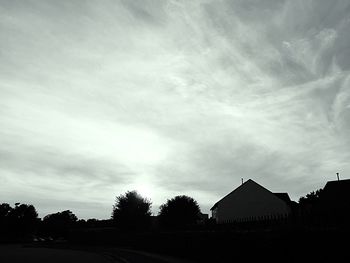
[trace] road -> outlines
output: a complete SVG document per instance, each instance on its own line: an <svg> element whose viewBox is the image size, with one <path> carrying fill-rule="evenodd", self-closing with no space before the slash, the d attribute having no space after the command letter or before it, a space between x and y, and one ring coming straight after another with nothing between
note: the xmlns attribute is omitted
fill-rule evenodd
<svg viewBox="0 0 350 263"><path fill-rule="evenodd" d="M0 245L0 262L3 263L78 263L190 263L189 261L181 260L159 255L125 249L113 248L104 249L102 248L98 248L94 249L95 252L88 251L71 249L58 249L42 247L32 247L17 245Z"/></svg>
<svg viewBox="0 0 350 263"><path fill-rule="evenodd" d="M114 249L110 248L106 250L104 254L116 259L116 262L129 263L193 263L193 262L186 260L163 255L152 254L152 253L138 251L118 248Z"/></svg>
<svg viewBox="0 0 350 263"><path fill-rule="evenodd" d="M109 263L114 262L106 256L95 253L82 251L73 250L65 249L56 249L37 247L27 247L19 245L0 245L0 262L3 263L68 263Z"/></svg>

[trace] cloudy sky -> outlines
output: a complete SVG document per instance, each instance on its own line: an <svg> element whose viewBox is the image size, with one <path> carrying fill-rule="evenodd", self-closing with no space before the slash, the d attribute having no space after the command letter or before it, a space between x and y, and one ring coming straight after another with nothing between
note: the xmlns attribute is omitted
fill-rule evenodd
<svg viewBox="0 0 350 263"><path fill-rule="evenodd" d="M185 1L99 1L26 1L0 0L0 201L9 203L22 202L34 204L41 216L70 208L79 218L109 218L116 195L135 189L153 201L153 213L157 213L159 205L175 195L184 194L194 197L206 214L215 202L249 178L276 192L288 192L293 200L325 185L326 181L336 179L336 171L344 179L350 176L350 1L322 1L288 0L260 1L256 0L224 1L213 0Z"/></svg>

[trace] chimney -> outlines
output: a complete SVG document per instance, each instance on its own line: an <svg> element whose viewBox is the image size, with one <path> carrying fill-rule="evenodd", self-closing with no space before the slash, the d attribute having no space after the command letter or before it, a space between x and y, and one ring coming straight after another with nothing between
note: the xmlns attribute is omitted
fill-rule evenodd
<svg viewBox="0 0 350 263"><path fill-rule="evenodd" d="M243 178L241 178L242 186L243 184Z"/></svg>
<svg viewBox="0 0 350 263"><path fill-rule="evenodd" d="M339 182L339 173L337 171L336 175L337 173L337 179Z"/></svg>

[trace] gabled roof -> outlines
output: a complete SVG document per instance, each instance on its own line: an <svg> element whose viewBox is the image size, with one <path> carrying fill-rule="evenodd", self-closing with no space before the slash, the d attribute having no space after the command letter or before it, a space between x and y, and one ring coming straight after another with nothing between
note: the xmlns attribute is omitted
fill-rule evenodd
<svg viewBox="0 0 350 263"><path fill-rule="evenodd" d="M350 179L345 179L347 180L332 181L328 181L325 186L323 190L322 197L325 199L349 199L350 197Z"/></svg>
<svg viewBox="0 0 350 263"><path fill-rule="evenodd" d="M289 193L272 193L279 198L287 203L287 204L291 202L291 200L288 194Z"/></svg>
<svg viewBox="0 0 350 263"><path fill-rule="evenodd" d="M213 210L217 207L218 203L225 199L226 197L230 195L238 189L242 187L244 185L250 181L254 182L255 183L253 180L250 179L248 180L238 187L229 193L221 199L214 204L214 206L209 210Z"/></svg>
<svg viewBox="0 0 350 263"><path fill-rule="evenodd" d="M210 210L214 210L217 206L219 201L218 202L217 201L211 209L210 207Z"/></svg>
<svg viewBox="0 0 350 263"><path fill-rule="evenodd" d="M257 183L251 179L249 179L241 185L225 196L217 202L214 205L210 210L214 210L218 205L218 204L226 198L233 193L238 189L242 187L246 184L249 183L253 183L259 186L272 194L273 194L287 203L287 204L291 202L291 201L288 194L286 193L273 193L269 190Z"/></svg>
<svg viewBox="0 0 350 263"><path fill-rule="evenodd" d="M348 190L350 189L350 179L346 179L344 180L332 181L328 181L325 186L324 189L329 188L327 189Z"/></svg>

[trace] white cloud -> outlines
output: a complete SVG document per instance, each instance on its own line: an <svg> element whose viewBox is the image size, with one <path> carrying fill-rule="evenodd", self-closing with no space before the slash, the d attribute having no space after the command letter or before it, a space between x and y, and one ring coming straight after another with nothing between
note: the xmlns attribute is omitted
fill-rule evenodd
<svg viewBox="0 0 350 263"><path fill-rule="evenodd" d="M0 188L3 200L15 201L22 198L36 202L38 207L49 211L45 198L49 198L56 208L59 202L68 204L71 199L81 215L92 216L97 205L93 200L109 209L114 201L114 196L135 188L153 200L154 208L175 194L187 193L197 197L199 202L207 208L221 196L239 185L241 177L254 179L272 190L287 191L295 198L325 184L338 170L345 176L350 170L347 162L350 143L347 135L349 131L349 51L347 1L329 2L295 1L207 1L125 1L75 2L35 1L23 3L9 2L0 4L0 79L0 141L2 145L0 168L6 181ZM88 202L92 202L90 208L78 210ZM20 193L5 189L20 189ZM35 197L34 192L39 192L41 197Z"/></svg>

